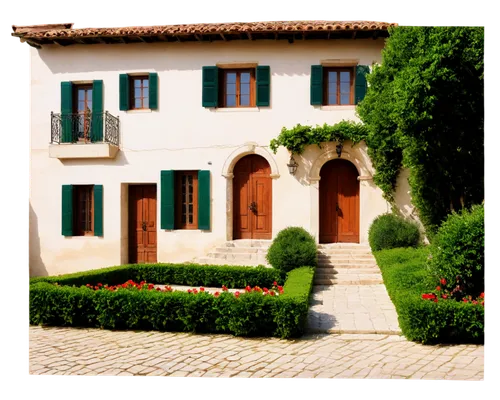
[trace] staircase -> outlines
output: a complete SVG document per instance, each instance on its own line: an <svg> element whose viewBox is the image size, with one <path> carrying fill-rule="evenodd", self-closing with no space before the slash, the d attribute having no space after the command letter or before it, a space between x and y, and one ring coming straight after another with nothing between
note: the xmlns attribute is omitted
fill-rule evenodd
<svg viewBox="0 0 500 400"><path fill-rule="evenodd" d="M369 246L352 243L336 243L332 244L318 244L318 264L314 279L314 285L367 285L382 284L383 282L380 270L372 254Z"/></svg>
<svg viewBox="0 0 500 400"><path fill-rule="evenodd" d="M229 241L209 252L206 256L195 259L193 262L202 264L219 265L241 265L252 266L263 265L269 267L266 258L267 251L272 241L266 240L238 239L240 240L235 240Z"/></svg>

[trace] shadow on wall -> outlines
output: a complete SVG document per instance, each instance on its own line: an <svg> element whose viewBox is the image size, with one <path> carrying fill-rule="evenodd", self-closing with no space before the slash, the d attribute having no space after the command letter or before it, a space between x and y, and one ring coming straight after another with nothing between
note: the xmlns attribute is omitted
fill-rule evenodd
<svg viewBox="0 0 500 400"><path fill-rule="evenodd" d="M98 165L102 167L108 167L113 168L128 165L129 163L126 156L123 151L119 151L114 159L102 159L98 158L94 159L62 159L58 160L64 165L67 166L83 166Z"/></svg>
<svg viewBox="0 0 500 400"><path fill-rule="evenodd" d="M273 64L273 75L310 75L310 62L297 63L297 52L301 53L307 58L318 59L318 50L327 55L332 52L341 52L343 57L352 58L359 56L359 51L367 51L367 58L376 57L383 47L384 41L380 41L378 46L373 46L373 39L356 42L357 47L353 47L352 42L348 41L341 41L334 43L328 43L329 50L325 50L325 45L323 41L315 43L301 43L297 42L292 45L281 41L275 42L266 41L262 43L248 42L238 42L235 48L234 42L215 43L183 42L153 43L146 46L142 43L128 44L113 44L73 45L62 48L56 45L44 46L39 52L40 57L52 73L79 73L123 70L124 66L129 70L146 70L153 68L157 71L175 70L180 71L189 71L201 69L201 65L214 65L219 62L231 62L235 56L253 60L254 55L258 55L262 58ZM137 57L137 52L141 52L141 57Z"/></svg>
<svg viewBox="0 0 500 400"><path fill-rule="evenodd" d="M29 209L29 276L47 276L48 274L42 259L41 256L40 240L38 230L38 220L37 216L32 207L30 202Z"/></svg>

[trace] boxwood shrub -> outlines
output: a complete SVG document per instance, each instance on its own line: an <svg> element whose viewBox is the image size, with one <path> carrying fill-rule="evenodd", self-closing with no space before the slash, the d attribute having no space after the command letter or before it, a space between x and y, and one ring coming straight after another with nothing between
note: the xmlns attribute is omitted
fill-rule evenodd
<svg viewBox="0 0 500 400"><path fill-rule="evenodd" d="M394 249L375 252L374 255L381 270L389 294L396 308L399 318L399 324L403 334L409 340L425 343L484 343L484 307L452 300L441 300L436 303L421 298L422 294L433 290L436 285L435 279L429 272L425 264L429 253L429 248L422 248L416 249L409 248L405 249Z"/></svg>
<svg viewBox="0 0 500 400"><path fill-rule="evenodd" d="M179 291L169 292L126 290L109 291L105 290L96 291L81 285L89 283L122 283L129 279L142 280L146 275L131 276L138 271L133 265L92 271L64 276L32 279L30 287L30 323L43 325L85 327L97 327L111 329L127 329L224 333L230 333L240 336L275 336L283 338L298 337L303 334L307 318L309 296L312 286L314 267L302 267L289 274L284 285L284 294L276 297L264 296L260 293L243 293L237 298L232 293L224 292L217 297L205 292L194 294ZM159 265L147 266L141 264L140 272L149 271L148 278L171 276L167 274L163 275L158 271ZM229 282L211 280L210 286L229 286ZM198 269L207 269L211 270L212 266L196 266L195 270L198 276L206 277ZM177 281L160 282L154 279L146 279L151 283L185 284ZM238 287L244 281L233 277L233 281ZM227 272L237 271L238 267L231 266ZM270 279L263 286L271 286L274 278ZM264 273L260 271L255 277L262 277ZM253 268L241 267L246 270ZM156 271L156 275L150 271Z"/></svg>
<svg viewBox="0 0 500 400"><path fill-rule="evenodd" d="M369 229L368 241L373 252L386 249L410 247L417 247L421 240L421 236L419 228L417 224L394 214L389 213L381 215L374 219Z"/></svg>
<svg viewBox="0 0 500 400"><path fill-rule="evenodd" d="M317 247L314 237L304 229L300 227L289 227L280 231L275 238L268 250L266 258L270 264L276 269L288 272L293 269L306 265L313 266L317 266Z"/></svg>

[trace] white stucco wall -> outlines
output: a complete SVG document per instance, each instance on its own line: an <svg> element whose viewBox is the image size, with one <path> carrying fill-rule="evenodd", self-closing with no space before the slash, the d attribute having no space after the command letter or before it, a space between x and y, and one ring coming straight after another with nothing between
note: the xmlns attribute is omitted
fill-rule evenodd
<svg viewBox="0 0 500 400"><path fill-rule="evenodd" d="M222 175L229 156L249 142L274 160L278 173L273 180L273 235L286 226L300 225L317 235L318 220L316 203L318 182L310 179L313 163L332 148L310 146L298 161L300 165L295 176L289 174L286 165L289 160L289 153L281 147L275 156L268 149L269 141L277 136L283 126L291 127L297 124L333 124L343 119L357 120L354 106L318 107L310 105L310 66L329 59L353 59L364 65L380 62L383 40L369 40L308 41L292 43L271 41L208 43L179 43L53 46L31 51L31 164L30 201L30 270L33 275L62 273L116 265L127 261L126 192L128 183L159 183L161 169L189 170L206 169L211 171L212 227L210 231L158 231L158 262L185 261L204 254L212 247L225 241L228 237L227 206L228 179ZM104 109L120 118L120 150L115 159L61 160L49 157L48 150L50 138L50 112L60 112L60 81L80 81L102 79L104 83ZM254 62L271 67L271 106L244 110L203 108L201 104L202 66L233 62ZM62 184L102 184L104 188L104 237L62 237L61 232L61 188ZM157 72L159 77L159 110L151 112L119 112L119 73ZM360 242L366 242L368 226L375 216L389 210L379 190L369 178L374 173L363 143L351 149L346 143L344 156L351 159L366 178L360 181ZM158 227L160 218L160 201L158 193Z"/></svg>

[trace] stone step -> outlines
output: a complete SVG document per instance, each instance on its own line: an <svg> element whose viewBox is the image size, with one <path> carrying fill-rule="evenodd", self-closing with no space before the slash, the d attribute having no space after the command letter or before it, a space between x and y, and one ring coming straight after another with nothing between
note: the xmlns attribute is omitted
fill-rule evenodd
<svg viewBox="0 0 500 400"><path fill-rule="evenodd" d="M318 251L318 257L325 258L337 259L342 258L350 258L368 260L375 260L374 256L370 253L354 253L348 252L344 253L334 252L330 253L326 253Z"/></svg>
<svg viewBox="0 0 500 400"><path fill-rule="evenodd" d="M379 272L380 270L378 266L376 265L363 265L345 264L345 265L341 267L337 267L332 265L327 265L321 264L316 267L317 272L318 271L323 270L336 270L340 269L345 270L360 270L360 269Z"/></svg>
<svg viewBox="0 0 500 400"><path fill-rule="evenodd" d="M360 244L356 243L331 243L329 244L318 244L318 249L358 249L371 251L371 249L369 245Z"/></svg>
<svg viewBox="0 0 500 400"><path fill-rule="evenodd" d="M267 263L261 262L254 260L231 260L217 259L206 257L200 257L192 262L205 265L218 265L222 266L226 265L233 266L255 266L262 265L267 267L271 267Z"/></svg>
<svg viewBox="0 0 500 400"><path fill-rule="evenodd" d="M239 261L254 260L252 261L266 262L265 254L247 253L217 253L213 252L207 254L207 258L211 258L219 260Z"/></svg>
<svg viewBox="0 0 500 400"><path fill-rule="evenodd" d="M376 267L378 268L376 264L375 263L371 264L364 264L344 263L329 263L318 261L318 267L321 268L329 268L327 267L334 268L359 268Z"/></svg>
<svg viewBox="0 0 500 400"><path fill-rule="evenodd" d="M342 277L335 276L334 278L315 278L313 284L316 285L372 285L383 284L382 278L366 279L346 279Z"/></svg>
<svg viewBox="0 0 500 400"><path fill-rule="evenodd" d="M380 270L377 268L354 268L350 269L338 268L316 268L316 275L319 276L340 274L345 275L371 274L380 274Z"/></svg>
<svg viewBox="0 0 500 400"><path fill-rule="evenodd" d="M255 247L218 247L212 252L217 253L252 253L263 254L267 254L267 248Z"/></svg>
<svg viewBox="0 0 500 400"><path fill-rule="evenodd" d="M328 255L349 256L369 256L373 257L373 255L371 251L367 250L363 250L355 249L351 250L341 249L336 250L330 249L318 249L318 254Z"/></svg>
<svg viewBox="0 0 500 400"><path fill-rule="evenodd" d="M334 258L324 257L318 256L318 262L324 263L335 264L361 264L376 265L376 260L372 259L368 259L348 258Z"/></svg>
<svg viewBox="0 0 500 400"><path fill-rule="evenodd" d="M268 249L272 242L272 240L264 240L242 239L237 239L239 240L234 240L226 242L223 246L224 247L228 247L232 248L237 247L255 247Z"/></svg>

